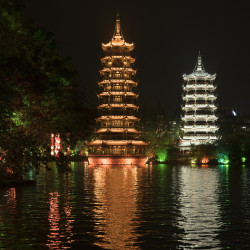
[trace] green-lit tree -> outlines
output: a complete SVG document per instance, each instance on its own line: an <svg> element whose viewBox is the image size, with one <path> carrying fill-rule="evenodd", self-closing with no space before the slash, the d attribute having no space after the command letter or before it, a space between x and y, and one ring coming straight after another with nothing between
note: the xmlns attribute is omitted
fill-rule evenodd
<svg viewBox="0 0 250 250"><path fill-rule="evenodd" d="M0 0L0 139L0 154L1 159L0 164L8 167L10 173L15 172L12 176L21 177L22 173L32 162L32 166L39 165L49 154L50 132L57 132L64 138L68 132L71 136L71 145L74 146L79 139L86 140L90 130L88 121L91 119L89 109L75 100L76 86L78 75L69 59L60 55L53 35L47 32L25 17L20 1L12 1Z"/></svg>

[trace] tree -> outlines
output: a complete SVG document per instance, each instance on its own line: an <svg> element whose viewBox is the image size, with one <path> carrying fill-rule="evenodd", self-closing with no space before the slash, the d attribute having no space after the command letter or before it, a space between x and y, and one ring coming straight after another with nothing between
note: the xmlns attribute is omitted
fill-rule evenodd
<svg viewBox="0 0 250 250"><path fill-rule="evenodd" d="M63 57L59 54L56 42L52 34L39 27L33 22L24 16L22 6L20 1L12 1L0 0L0 135L1 139L0 144L1 164L12 168L19 177L24 169L32 162L36 165L49 155L50 132L55 131L65 137L67 132L72 134L72 143L76 143L76 138L80 135L86 138L89 130L89 125L86 121L90 114L89 109L85 106L78 106L72 101L77 90L74 88L78 79L78 75L71 62L68 58ZM81 124L84 133L80 133L76 123ZM79 117L79 111L83 111Z"/></svg>

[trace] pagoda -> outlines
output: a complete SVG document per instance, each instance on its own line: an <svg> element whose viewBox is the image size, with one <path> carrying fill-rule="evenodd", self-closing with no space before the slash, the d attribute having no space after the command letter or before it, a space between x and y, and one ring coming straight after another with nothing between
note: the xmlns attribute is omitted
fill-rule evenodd
<svg viewBox="0 0 250 250"><path fill-rule="evenodd" d="M214 142L218 139L217 135L218 127L216 123L217 119L216 112L217 108L215 102L217 98L214 92L216 88L214 81L216 77L216 74L211 75L205 71L202 61L200 53L199 52L198 60L193 73L188 75L184 74L183 77L185 83L183 87L184 92L183 99L183 104L184 104L182 108L183 112L182 120L183 124L181 129L183 133L179 147L183 151L189 150L192 145L196 146L202 144L210 144Z"/></svg>
<svg viewBox="0 0 250 250"><path fill-rule="evenodd" d="M149 143L140 140L140 132L137 127L139 119L136 115L139 107L135 104L135 100L138 98L138 94L134 91L138 83L133 80L136 73L132 66L136 60L130 55L134 48L134 44L125 42L124 38L121 31L120 20L119 15L117 15L115 30L111 41L101 45L105 55L101 60L104 68L100 70L101 80L98 84L102 91L97 95L101 105L98 106L99 116L96 120L100 128L96 131L97 139L88 143L89 153L88 158L89 164L145 164L147 160L145 154L145 150Z"/></svg>

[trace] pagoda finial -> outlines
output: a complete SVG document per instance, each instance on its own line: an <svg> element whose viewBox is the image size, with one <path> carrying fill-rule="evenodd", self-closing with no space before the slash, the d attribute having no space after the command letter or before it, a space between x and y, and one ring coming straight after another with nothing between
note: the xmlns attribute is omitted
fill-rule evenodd
<svg viewBox="0 0 250 250"><path fill-rule="evenodd" d="M200 51L199 50L198 58L194 71L194 72L198 71L202 71L205 72L204 66L203 65Z"/></svg>
<svg viewBox="0 0 250 250"><path fill-rule="evenodd" d="M119 38L122 39L122 34L121 30L120 19L119 12L117 12L117 16L116 21L115 29L113 37L113 39Z"/></svg>

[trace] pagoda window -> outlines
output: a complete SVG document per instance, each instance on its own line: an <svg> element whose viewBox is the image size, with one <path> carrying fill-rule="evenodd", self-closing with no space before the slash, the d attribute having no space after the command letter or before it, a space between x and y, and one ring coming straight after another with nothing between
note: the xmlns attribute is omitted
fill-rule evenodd
<svg viewBox="0 0 250 250"><path fill-rule="evenodd" d="M129 79L130 77L130 75L126 73L124 73L124 77L125 79Z"/></svg>
<svg viewBox="0 0 250 250"><path fill-rule="evenodd" d="M115 120L112 122L112 126L117 127L123 127L123 121L121 120Z"/></svg>
<svg viewBox="0 0 250 250"><path fill-rule="evenodd" d="M122 90L122 86L120 85L115 85L114 87L113 85L113 90Z"/></svg>
<svg viewBox="0 0 250 250"><path fill-rule="evenodd" d="M122 74L118 72L114 73L113 72L113 77L116 78L121 78L122 76Z"/></svg>
<svg viewBox="0 0 250 250"><path fill-rule="evenodd" d="M122 97L120 96L114 96L113 98L113 102L120 103L122 102Z"/></svg>
<svg viewBox="0 0 250 250"><path fill-rule="evenodd" d="M111 86L109 85L105 87L105 91L110 91L111 90Z"/></svg>

